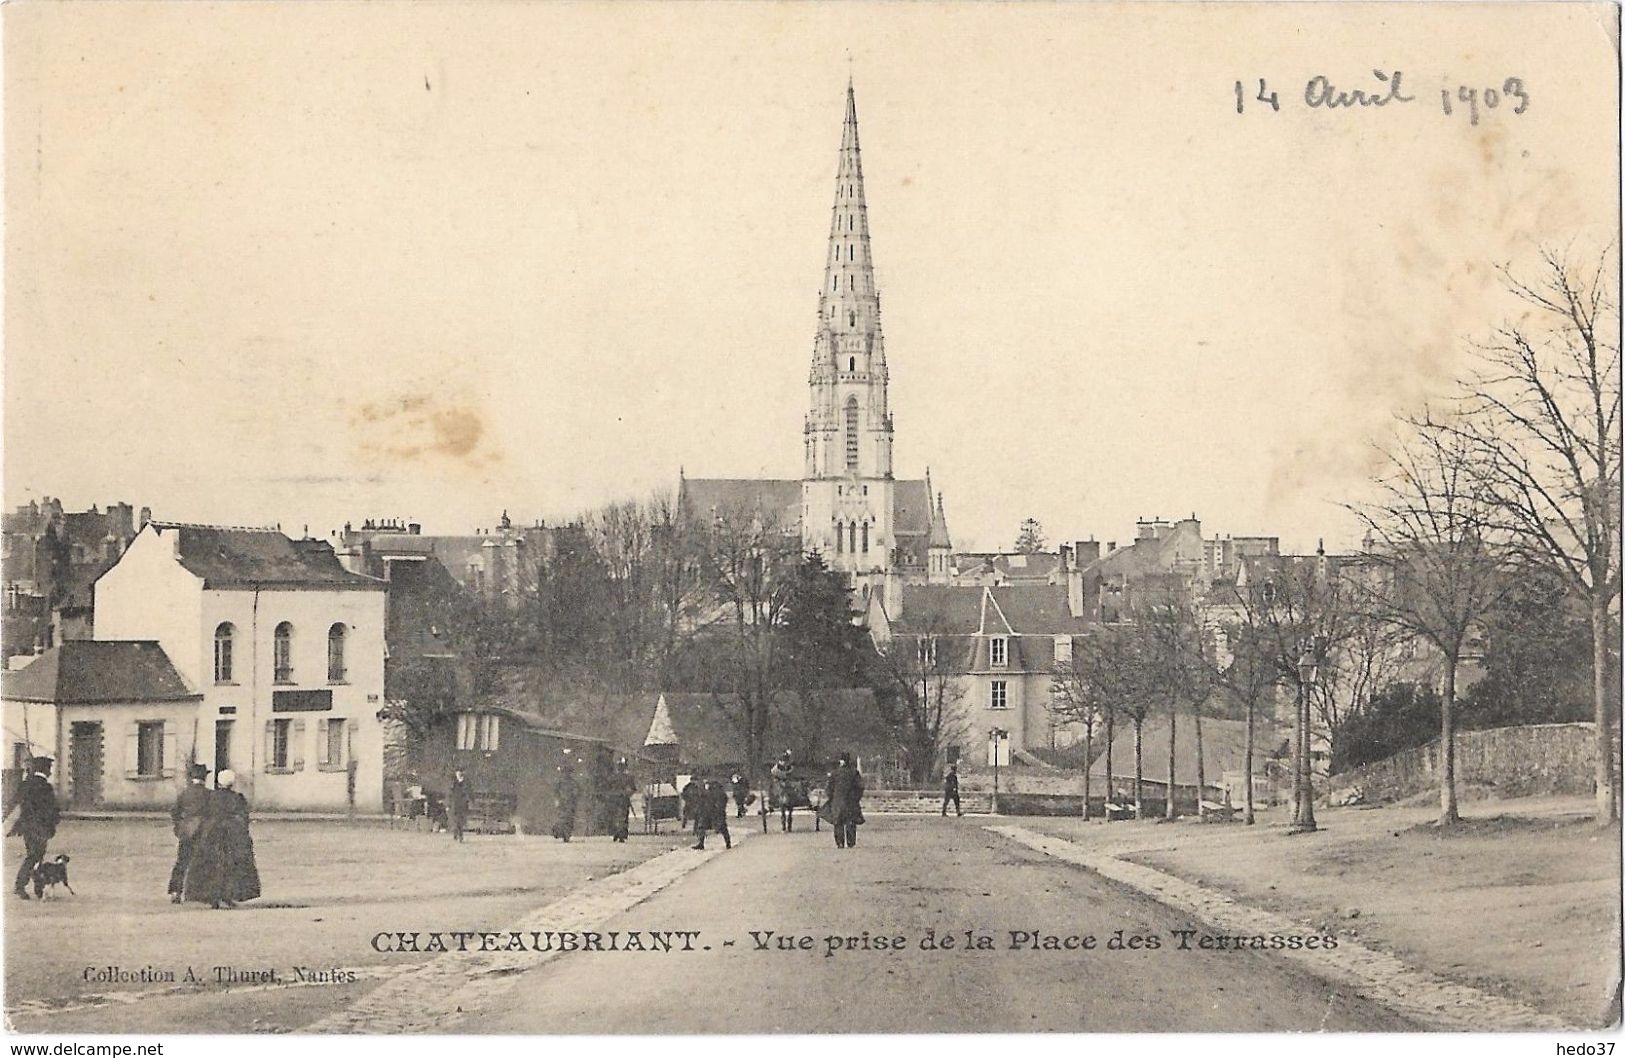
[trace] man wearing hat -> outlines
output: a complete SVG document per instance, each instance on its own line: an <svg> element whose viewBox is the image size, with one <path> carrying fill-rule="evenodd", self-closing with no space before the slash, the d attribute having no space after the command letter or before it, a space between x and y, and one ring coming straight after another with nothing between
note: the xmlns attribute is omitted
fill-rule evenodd
<svg viewBox="0 0 1625 1058"><path fill-rule="evenodd" d="M29 897L26 889L35 869L45 858L48 842L54 835L59 819L59 807L49 777L53 764L51 757L33 757L30 774L22 782L19 793L17 817L8 833L12 836L21 836L25 844L25 856L15 880L14 893L25 900Z"/></svg>
<svg viewBox="0 0 1625 1058"><path fill-rule="evenodd" d="M179 793L171 812L174 832L178 842L177 857L169 879L168 890L173 903L182 903L186 870L191 859L195 841L202 825L209 792L204 783L210 770L202 763L192 763L188 770L188 783Z"/></svg>

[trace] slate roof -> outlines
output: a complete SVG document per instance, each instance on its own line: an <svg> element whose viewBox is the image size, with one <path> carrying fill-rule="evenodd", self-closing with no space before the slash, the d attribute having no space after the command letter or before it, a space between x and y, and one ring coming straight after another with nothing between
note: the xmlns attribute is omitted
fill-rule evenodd
<svg viewBox="0 0 1625 1058"><path fill-rule="evenodd" d="M893 536L927 535L930 531L932 516L932 499L927 481L921 480L895 480L893 503Z"/></svg>
<svg viewBox="0 0 1625 1058"><path fill-rule="evenodd" d="M946 586L940 585L904 585L901 589L903 603L901 616L892 619L893 627L903 635L929 631L939 633L972 635L984 629L984 596L988 597L985 630L988 634L1013 633L1019 635L1051 636L1084 631L1088 624L1083 618L1070 615L1067 609L1067 592L1064 585L1020 584L989 587L977 585Z"/></svg>
<svg viewBox="0 0 1625 1058"><path fill-rule="evenodd" d="M693 517L708 517L713 514L725 515L731 512L754 512L759 510L778 522L778 527L786 531L800 532L802 489L802 482L798 480L768 479L711 479L683 478L681 485L680 502Z"/></svg>
<svg viewBox="0 0 1625 1058"><path fill-rule="evenodd" d="M278 530L155 523L148 523L156 533L178 533L178 560L186 570L204 579L204 588L309 588L331 590L386 590L385 582L349 572L339 562L330 544L320 540L293 540Z"/></svg>
<svg viewBox="0 0 1625 1058"><path fill-rule="evenodd" d="M198 700L202 697L187 686L160 645L154 641L114 641L80 640L64 642L48 651L19 671L5 673L0 682L0 696L12 701L64 704L130 703Z"/></svg>

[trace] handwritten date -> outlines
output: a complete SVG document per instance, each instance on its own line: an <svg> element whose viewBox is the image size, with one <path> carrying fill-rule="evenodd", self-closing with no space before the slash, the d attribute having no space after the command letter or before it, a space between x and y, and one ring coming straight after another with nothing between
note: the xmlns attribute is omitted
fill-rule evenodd
<svg viewBox="0 0 1625 1058"><path fill-rule="evenodd" d="M1376 109L1414 103L1418 97L1405 91L1403 70L1390 73L1375 68L1371 72L1376 84L1359 87L1342 87L1326 75L1316 75L1306 80L1302 94L1303 104L1307 109L1336 110ZM1531 95L1520 77L1507 77L1497 85L1482 87L1463 85L1446 86L1440 89L1441 112L1447 119L1462 113L1474 127L1488 111L1504 109L1521 116L1530 107ZM1234 84L1236 113L1244 114L1249 103L1262 104L1278 114L1283 106L1278 92L1271 89L1266 78L1258 78L1256 95L1252 95L1250 83L1238 79Z"/></svg>

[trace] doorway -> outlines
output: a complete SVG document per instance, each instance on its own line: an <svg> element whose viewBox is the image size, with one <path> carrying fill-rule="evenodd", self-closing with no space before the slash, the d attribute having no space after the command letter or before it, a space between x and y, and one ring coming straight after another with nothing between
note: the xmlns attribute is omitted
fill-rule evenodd
<svg viewBox="0 0 1625 1058"><path fill-rule="evenodd" d="M73 722L70 729L71 779L71 802L75 808L92 808L101 804L103 795L103 727L102 722Z"/></svg>
<svg viewBox="0 0 1625 1058"><path fill-rule="evenodd" d="M214 773L217 777L221 771L231 769L231 738L234 722L228 719L216 720L215 729L214 762Z"/></svg>

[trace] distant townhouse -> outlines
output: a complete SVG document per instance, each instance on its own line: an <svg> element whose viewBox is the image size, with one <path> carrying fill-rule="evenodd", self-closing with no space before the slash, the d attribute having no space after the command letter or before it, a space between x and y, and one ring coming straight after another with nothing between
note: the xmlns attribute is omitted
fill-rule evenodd
<svg viewBox="0 0 1625 1058"><path fill-rule="evenodd" d="M463 587L486 598L516 597L533 585L535 564L551 554L554 537L560 529L539 522L530 526L515 525L505 511L493 527L466 534L424 534L420 523L398 519L366 519L358 528L348 523L336 535L335 550L342 565L349 571L392 581L395 571L433 558Z"/></svg>
<svg viewBox="0 0 1625 1058"><path fill-rule="evenodd" d="M174 774L178 760L194 760L238 773L238 787L257 809L378 810L382 807L382 718L384 686L386 582L347 571L326 541L290 538L277 530L151 522L140 531L115 565L95 582L96 640L155 642L198 701L168 717L174 738L165 737L157 769ZM79 770L74 762L83 754L109 754L128 744L139 716L120 706L106 704L72 725L66 732L67 766L61 770L70 798ZM128 804L122 788L104 788L101 801Z"/></svg>
<svg viewBox="0 0 1625 1058"><path fill-rule="evenodd" d="M1049 712L1055 665L1069 661L1078 636L1085 633L1088 623L1078 614L1072 597L1082 585L1075 575L1071 584L973 585L906 585L893 578L870 601L866 624L878 647L886 649L898 640L954 673L957 683L958 737L943 747L945 762L966 759L980 765L994 729L1006 732L1009 752L1068 745L1082 737L1068 725L1056 725Z"/></svg>
<svg viewBox="0 0 1625 1058"><path fill-rule="evenodd" d="M152 515L147 507L137 512L129 503L113 503L103 510L94 505L87 511L66 511L60 499L49 497L6 511L3 520L3 555L0 560L4 578L4 613L0 625L0 646L6 658L36 654L66 640L93 638L93 599L90 586L121 554Z"/></svg>

